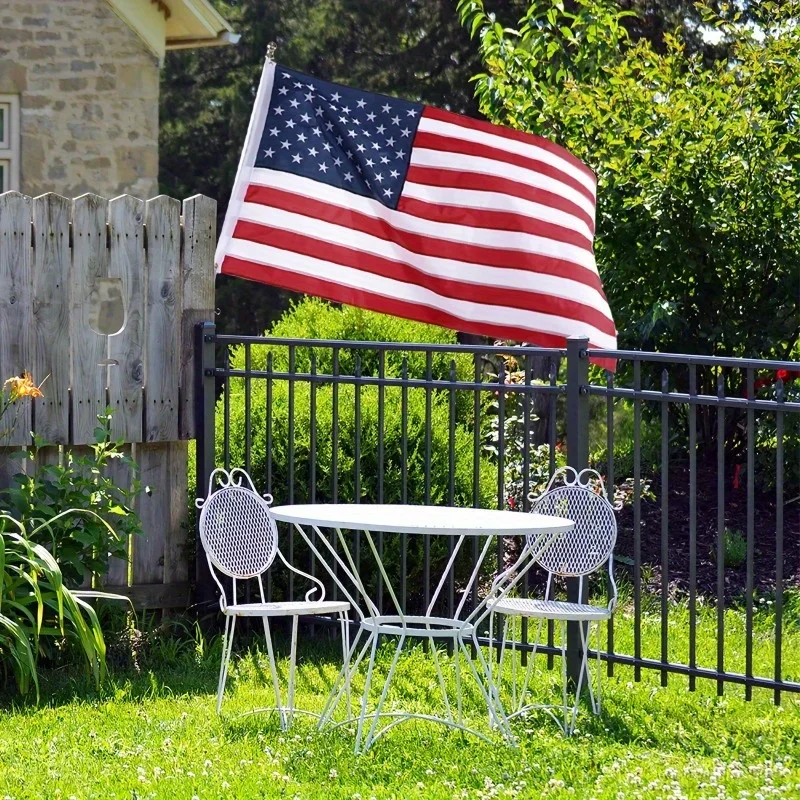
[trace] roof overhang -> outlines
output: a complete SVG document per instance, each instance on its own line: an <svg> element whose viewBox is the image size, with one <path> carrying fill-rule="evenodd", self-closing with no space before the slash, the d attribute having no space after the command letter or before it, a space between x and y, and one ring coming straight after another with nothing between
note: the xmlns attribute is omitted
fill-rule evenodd
<svg viewBox="0 0 800 800"><path fill-rule="evenodd" d="M166 50L218 46L237 43L240 35L234 33L229 24L215 9L209 0L107 0L117 15L123 19L145 43L150 51L162 61Z"/></svg>
<svg viewBox="0 0 800 800"><path fill-rule="evenodd" d="M166 21L166 35L165 44L167 50L235 44L239 41L239 35L234 33L228 22L219 14L208 0L161 0L171 12Z"/></svg>

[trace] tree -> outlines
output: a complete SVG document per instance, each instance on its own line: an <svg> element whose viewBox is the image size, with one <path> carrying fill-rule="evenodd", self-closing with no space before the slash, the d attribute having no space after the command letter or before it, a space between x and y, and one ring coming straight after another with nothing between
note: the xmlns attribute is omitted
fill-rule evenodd
<svg viewBox="0 0 800 800"><path fill-rule="evenodd" d="M486 12L483 0L460 0L461 18L478 39L485 70L476 80L481 111L494 122L546 136L562 144L592 167L598 177L597 259L623 347L697 353L788 358L796 350L800 333L797 278L800 273L800 185L797 165L800 157L800 28L796 27L800 5L796 0L751 8L759 29L743 25L738 12L725 9L722 17L704 3L697 4L706 25L717 25L729 43L732 58L707 65L699 54L689 54L680 35L665 34L662 54L646 39L632 42L619 9L608 0L578 0L574 15L557 0L539 0L531 5L517 30L504 28Z"/></svg>

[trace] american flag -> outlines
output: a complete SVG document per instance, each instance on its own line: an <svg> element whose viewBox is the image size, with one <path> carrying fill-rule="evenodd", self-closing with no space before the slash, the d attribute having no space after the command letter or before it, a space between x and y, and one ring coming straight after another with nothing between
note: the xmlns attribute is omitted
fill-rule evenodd
<svg viewBox="0 0 800 800"><path fill-rule="evenodd" d="M592 253L597 183L590 169L564 149L545 139L415 103L361 91L318 80L268 61L264 70L216 256L217 271L352 305L478 334L563 348L567 336L587 336L593 348L615 349L616 331Z"/></svg>

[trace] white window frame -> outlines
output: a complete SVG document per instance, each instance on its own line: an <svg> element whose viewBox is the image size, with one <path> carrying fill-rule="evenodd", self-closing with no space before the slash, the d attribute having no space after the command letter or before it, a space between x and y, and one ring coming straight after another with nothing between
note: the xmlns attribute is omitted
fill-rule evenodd
<svg viewBox="0 0 800 800"><path fill-rule="evenodd" d="M0 94L0 105L4 110L3 137L0 141L0 161L6 162L8 168L3 170L3 182L0 186L0 192L15 190L20 191L20 115L19 96Z"/></svg>

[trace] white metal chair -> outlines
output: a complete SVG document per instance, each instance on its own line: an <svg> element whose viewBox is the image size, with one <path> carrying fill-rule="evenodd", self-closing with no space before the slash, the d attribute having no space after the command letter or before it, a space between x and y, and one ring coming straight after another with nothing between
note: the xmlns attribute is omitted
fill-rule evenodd
<svg viewBox="0 0 800 800"><path fill-rule="evenodd" d="M219 675L216 710L220 713L231 653L236 620L240 617L262 617L276 704L274 708L258 710L278 711L282 730L288 730L295 712L317 715L294 707L294 700L298 620L301 615L338 615L341 628L344 656L349 650L348 602L326 601L324 585L316 578L296 568L286 560L279 548L277 527L269 509L272 496L259 496L248 473L238 467L228 472L220 468L211 473L207 498L196 499L196 506L201 509L199 524L200 537L212 575L220 590L220 606L225 618L222 661ZM315 584L300 601L266 602L262 577L277 557L290 570ZM285 707L282 701L269 624L271 617L292 617L292 624L287 701ZM237 595L237 582L257 579L260 602L239 602ZM232 578L231 603L217 572ZM319 591L319 598L312 600L311 596Z"/></svg>
<svg viewBox="0 0 800 800"><path fill-rule="evenodd" d="M504 597L492 605L490 619L490 639L494 629L494 614L505 615L497 684L499 688L504 653L508 645L509 620L514 617L538 619L538 624L521 691L517 691L517 657L515 641L512 637L512 710L508 718L524 714L534 708L541 708L551 714L566 736L574 731L581 691L585 678L594 714L600 714L600 622L612 616L617 600L617 589L613 575L613 550L618 532L614 508L608 500L602 478L596 471L587 468L578 474L573 467L556 470L543 494L533 502L532 512L568 518L576 523L574 529L559 539L539 558L539 562L548 572L544 599ZM562 706L530 704L528 700L531 673L545 620L561 621L562 691ZM579 597L584 597L584 585L590 574L601 568L607 564L611 589L609 603L603 606L555 600L556 578L579 578ZM579 622L583 656L572 707L568 702L567 680L566 631L567 622ZM597 623L598 638L597 683L595 691L588 673L588 641L591 623ZM560 709L563 713L563 723L555 712Z"/></svg>

